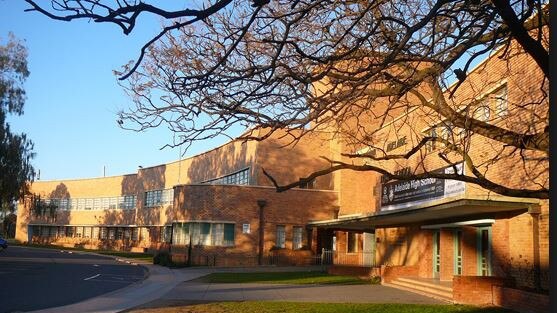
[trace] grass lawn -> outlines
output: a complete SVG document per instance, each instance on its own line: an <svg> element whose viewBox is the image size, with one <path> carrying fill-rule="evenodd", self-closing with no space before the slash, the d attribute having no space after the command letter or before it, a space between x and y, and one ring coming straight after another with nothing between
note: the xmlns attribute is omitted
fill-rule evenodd
<svg viewBox="0 0 557 313"><path fill-rule="evenodd" d="M9 241L9 245L27 247L32 247L52 249L61 250L78 251L89 252L112 256L117 257L128 258L145 261L152 262L153 258L153 255L149 253L139 253L122 251L100 250L95 250L87 249L76 247L66 247L54 245L46 244L22 244L16 241Z"/></svg>
<svg viewBox="0 0 557 313"><path fill-rule="evenodd" d="M356 277L331 275L323 272L263 272L261 273L213 273L201 278L202 281L212 283L259 283L292 284L369 284L370 280L362 280Z"/></svg>
<svg viewBox="0 0 557 313"><path fill-rule="evenodd" d="M481 308L469 306L457 305L428 305L406 304L361 304L339 303L318 303L284 302L245 301L247 302L219 302L202 304L180 305L167 306L163 307L139 308L130 310L125 312L142 313L168 313L172 312L185 313L276 313L307 313L311 312L320 313L334 313L338 312L349 313L451 313L510 313L514 311L492 307Z"/></svg>

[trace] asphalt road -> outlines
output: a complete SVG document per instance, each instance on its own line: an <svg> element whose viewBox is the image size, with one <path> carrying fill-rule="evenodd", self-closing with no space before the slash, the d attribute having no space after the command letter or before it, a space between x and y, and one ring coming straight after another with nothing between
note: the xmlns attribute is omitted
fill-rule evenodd
<svg viewBox="0 0 557 313"><path fill-rule="evenodd" d="M10 246L7 250L0 251L0 312L23 312L60 306L78 302L93 297L122 288L145 278L146 271L145 267L119 262L112 258L76 252L68 253L67 251Z"/></svg>

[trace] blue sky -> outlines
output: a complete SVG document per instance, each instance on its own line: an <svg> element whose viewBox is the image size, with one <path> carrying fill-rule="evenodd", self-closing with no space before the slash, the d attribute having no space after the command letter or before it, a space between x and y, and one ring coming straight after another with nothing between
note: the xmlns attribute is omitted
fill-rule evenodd
<svg viewBox="0 0 557 313"><path fill-rule="evenodd" d="M24 115L8 119L15 131L26 132L35 144L36 157L32 163L39 170L41 180L103 176L103 165L107 176L136 172L138 165L149 166L179 159L179 149L161 148L164 144L172 141L172 133L165 128L159 128L139 133L120 129L116 122L116 112L133 105L117 84L112 71L137 57L141 46L160 29L160 21L152 17L142 17L131 36L125 36L117 26L83 21L69 23L52 20L36 12L23 12L28 6L22 1L0 1L0 36L5 44L9 32L13 32L17 38L24 39L29 52L28 65L31 73L25 85L27 96ZM221 139L197 144L189 149L186 156L205 151L226 141Z"/></svg>

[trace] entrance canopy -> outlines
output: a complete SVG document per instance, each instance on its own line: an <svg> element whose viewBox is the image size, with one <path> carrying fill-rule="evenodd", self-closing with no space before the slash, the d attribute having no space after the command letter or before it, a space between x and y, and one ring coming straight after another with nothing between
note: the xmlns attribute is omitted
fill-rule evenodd
<svg viewBox="0 0 557 313"><path fill-rule="evenodd" d="M351 217L320 221L311 222L308 226L331 229L342 230L351 230L368 231L377 228L403 226L409 224L421 224L426 222L430 224L453 222L481 218L491 218L497 213L507 212L522 213L526 212L531 213L540 213L540 208L538 202L529 199L516 201L507 201L464 198L440 203L430 203L406 209L396 210L380 211L373 214L355 217Z"/></svg>

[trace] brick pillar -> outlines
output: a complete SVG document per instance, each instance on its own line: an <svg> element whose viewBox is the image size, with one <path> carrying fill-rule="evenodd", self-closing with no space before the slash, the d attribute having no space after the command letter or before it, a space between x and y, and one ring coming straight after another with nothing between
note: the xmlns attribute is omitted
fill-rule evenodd
<svg viewBox="0 0 557 313"><path fill-rule="evenodd" d="M454 273L454 245L453 230L441 229L440 232L440 264L441 262L440 271L440 280L448 281L452 281Z"/></svg>

